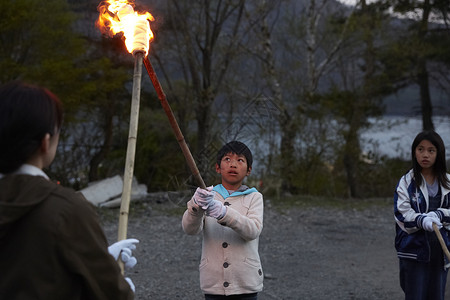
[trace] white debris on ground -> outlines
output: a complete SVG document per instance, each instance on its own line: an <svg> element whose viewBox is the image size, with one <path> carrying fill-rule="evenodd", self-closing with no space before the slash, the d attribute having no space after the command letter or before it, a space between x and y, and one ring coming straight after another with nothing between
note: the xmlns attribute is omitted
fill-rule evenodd
<svg viewBox="0 0 450 300"><path fill-rule="evenodd" d="M121 197L123 186L123 178L117 174L116 176L108 178L95 182L90 183L89 186L79 191L84 195L87 200L96 206L103 207L111 207L109 208L119 207L121 202ZM147 196L147 186L144 184L139 184L136 178L134 177L132 182L131 201L135 201L143 199Z"/></svg>

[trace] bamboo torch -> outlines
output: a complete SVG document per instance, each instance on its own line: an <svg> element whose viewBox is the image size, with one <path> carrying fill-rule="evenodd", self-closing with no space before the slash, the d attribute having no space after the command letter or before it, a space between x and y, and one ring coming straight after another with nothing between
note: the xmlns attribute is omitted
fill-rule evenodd
<svg viewBox="0 0 450 300"><path fill-rule="evenodd" d="M96 24L102 31L112 37L121 31L128 51L133 54L135 60L133 80L131 109L128 141L122 193L120 210L118 234L118 241L126 239L129 209L134 168L136 144L137 138L140 98L143 58L147 55L150 41L153 37L149 22L155 20L149 12L141 13L134 11L134 3L124 0L110 0L101 2L97 9L100 13L99 17ZM120 264L122 269L123 272L123 264Z"/></svg>

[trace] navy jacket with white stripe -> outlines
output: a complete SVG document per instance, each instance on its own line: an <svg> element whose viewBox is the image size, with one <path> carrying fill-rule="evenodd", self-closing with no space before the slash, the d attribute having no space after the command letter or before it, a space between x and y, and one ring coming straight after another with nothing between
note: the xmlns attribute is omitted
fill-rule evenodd
<svg viewBox="0 0 450 300"><path fill-rule="evenodd" d="M430 258L430 253L427 238L427 234L433 234L422 229L422 222L429 208L429 199L425 179L422 180L422 185L418 187L414 178L413 170L411 170L401 178L396 188L394 196L394 211L396 223L396 230L395 245L398 257L401 258L411 259L423 262L428 262ZM436 212L439 216L443 225L440 231L448 248L450 245L448 231L450 228L450 201L449 197L450 190L440 185L441 197L440 207Z"/></svg>

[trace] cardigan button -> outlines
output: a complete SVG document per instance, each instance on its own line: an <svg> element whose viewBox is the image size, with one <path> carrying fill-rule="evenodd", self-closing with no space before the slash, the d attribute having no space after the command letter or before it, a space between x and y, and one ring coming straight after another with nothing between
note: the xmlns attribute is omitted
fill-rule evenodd
<svg viewBox="0 0 450 300"><path fill-rule="evenodd" d="M229 283L228 282L224 282L223 285L224 287L228 287L229 285Z"/></svg>
<svg viewBox="0 0 450 300"><path fill-rule="evenodd" d="M224 264L223 262L223 267L226 268L228 268L229 265L226 261Z"/></svg>
<svg viewBox="0 0 450 300"><path fill-rule="evenodd" d="M227 201L225 201L224 204L226 206L230 206L231 204Z"/></svg>
<svg viewBox="0 0 450 300"><path fill-rule="evenodd" d="M227 248L228 247L228 243L227 242L223 242L222 245L223 248Z"/></svg>

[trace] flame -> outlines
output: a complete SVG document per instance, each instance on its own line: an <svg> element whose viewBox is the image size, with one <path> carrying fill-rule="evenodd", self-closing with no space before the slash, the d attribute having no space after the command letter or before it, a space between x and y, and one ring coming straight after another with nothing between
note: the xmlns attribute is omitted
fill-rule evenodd
<svg viewBox="0 0 450 300"><path fill-rule="evenodd" d="M121 32L122 32L127 50L131 53L138 51L144 51L146 55L148 52L150 42L154 36L150 28L150 21L154 21L154 17L149 12L139 13L134 10L134 0L107 0L101 2L97 8L100 13L95 25L105 34L107 34L111 37Z"/></svg>

